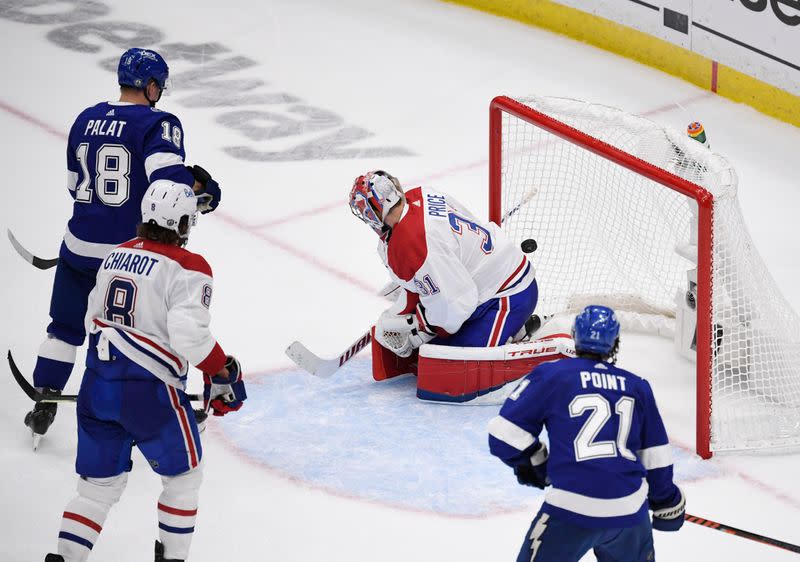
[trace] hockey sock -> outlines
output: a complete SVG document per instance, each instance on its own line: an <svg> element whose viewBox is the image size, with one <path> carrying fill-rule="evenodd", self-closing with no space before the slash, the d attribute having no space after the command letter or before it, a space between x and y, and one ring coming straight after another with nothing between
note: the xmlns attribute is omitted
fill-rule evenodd
<svg viewBox="0 0 800 562"><path fill-rule="evenodd" d="M202 479L202 464L196 468L175 476L162 476L163 490L158 503L159 538L164 547L164 558L169 559L183 560L187 559L195 525L199 494L199 489Z"/></svg>
<svg viewBox="0 0 800 562"><path fill-rule="evenodd" d="M34 387L41 388L47 387L55 390L63 390L72 371L76 359L77 347L58 339L52 335L48 335L47 339L41 344L35 368L33 374Z"/></svg>
<svg viewBox="0 0 800 562"><path fill-rule="evenodd" d="M78 495L68 503L63 514L58 543L58 553L64 557L65 562L85 562L98 538L110 509L119 499L127 482L127 472L117 476L108 478L80 478L78 485Z"/></svg>

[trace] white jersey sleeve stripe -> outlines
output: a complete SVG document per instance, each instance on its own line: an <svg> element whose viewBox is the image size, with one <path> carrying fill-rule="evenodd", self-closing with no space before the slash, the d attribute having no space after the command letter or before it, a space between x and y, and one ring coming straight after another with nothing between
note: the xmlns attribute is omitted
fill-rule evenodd
<svg viewBox="0 0 800 562"><path fill-rule="evenodd" d="M491 420L488 425L489 434L499 440L520 451L522 451L534 444L535 438L531 433L510 421L498 415Z"/></svg>
<svg viewBox="0 0 800 562"><path fill-rule="evenodd" d="M167 152L160 152L158 153L154 153L147 157L144 163L147 176L149 181L153 172L163 168L175 165L183 165L184 161L179 154Z"/></svg>
<svg viewBox="0 0 800 562"><path fill-rule="evenodd" d="M76 255L100 259L105 258L108 253L116 247L116 244L106 244L87 242L78 238L67 229L64 236L64 242L69 251Z"/></svg>
<svg viewBox="0 0 800 562"><path fill-rule="evenodd" d="M75 191L77 186L78 180L78 173L69 171L67 173L67 188L71 191Z"/></svg>
<svg viewBox="0 0 800 562"><path fill-rule="evenodd" d="M650 470L660 468L667 467L673 464L672 450L669 444L651 447L637 451L637 455L644 466L645 469Z"/></svg>
<svg viewBox="0 0 800 562"><path fill-rule="evenodd" d="M619 517L633 514L639 511L647 498L648 486L646 480L642 478L642 483L639 489L628 496L606 499L591 497L561 489L553 488L546 495L545 502L556 507L590 517Z"/></svg>
<svg viewBox="0 0 800 562"><path fill-rule="evenodd" d="M41 345L39 349L38 356L44 358L66 363L75 363L77 351L77 347L53 337L48 337Z"/></svg>

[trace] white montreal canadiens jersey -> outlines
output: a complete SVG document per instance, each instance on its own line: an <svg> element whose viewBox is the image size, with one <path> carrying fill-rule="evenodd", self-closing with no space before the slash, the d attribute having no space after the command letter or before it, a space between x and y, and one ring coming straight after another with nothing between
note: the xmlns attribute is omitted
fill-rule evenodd
<svg viewBox="0 0 800 562"><path fill-rule="evenodd" d="M225 362L225 354L209 330L211 301L213 281L211 269L203 257L178 247L147 240L133 239L117 247L106 256L98 272L96 285L90 294L86 319L87 332L94 334L101 332L117 350L155 376L176 388L184 388L189 364L194 365L204 372L213 374L222 369Z"/></svg>
<svg viewBox="0 0 800 562"><path fill-rule="evenodd" d="M406 192L406 206L400 220L394 227L387 243L379 242L379 253L394 279L407 290L419 295L427 321L451 334L455 333L480 304L493 298L513 295L527 288L534 279L534 269L519 247L509 240L497 224L482 222L450 195L423 187L417 187Z"/></svg>

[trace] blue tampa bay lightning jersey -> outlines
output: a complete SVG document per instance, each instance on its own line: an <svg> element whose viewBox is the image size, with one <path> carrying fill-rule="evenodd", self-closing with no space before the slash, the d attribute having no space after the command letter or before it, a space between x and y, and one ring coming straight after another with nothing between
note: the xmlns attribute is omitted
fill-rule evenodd
<svg viewBox="0 0 800 562"><path fill-rule="evenodd" d="M489 424L489 443L491 452L512 467L523 462L538 447L540 431L546 426L551 451L546 470L553 487L547 491L542 510L552 516L588 528L608 528L631 527L648 518L648 501L658 504L680 495L673 481L672 457L667 435L650 386L646 380L608 363L585 358L571 358L538 365L519 385Z"/></svg>
<svg viewBox="0 0 800 562"><path fill-rule="evenodd" d="M141 200L150 183L158 179L168 179L193 186L194 178L184 165L185 158L183 131L180 121L172 114L148 106L121 102L102 102L83 111L76 119L70 131L67 149L68 189L75 201L59 256L77 267L97 269L105 255L118 245L134 237L137 224L141 221Z"/></svg>

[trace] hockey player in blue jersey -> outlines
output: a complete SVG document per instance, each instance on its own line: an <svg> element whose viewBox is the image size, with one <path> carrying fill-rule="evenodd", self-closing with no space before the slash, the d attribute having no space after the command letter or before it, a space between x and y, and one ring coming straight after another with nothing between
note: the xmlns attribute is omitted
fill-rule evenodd
<svg viewBox="0 0 800 562"><path fill-rule="evenodd" d="M140 218L140 202L150 183L159 179L167 179L192 186L199 195L201 213L215 209L221 198L220 186L199 166L184 166L184 132L180 121L174 115L154 108L168 84L169 69L162 57L154 51L134 47L123 54L118 65L119 101L100 103L84 110L76 119L69 133L67 152L67 187L74 200L73 211L61 245L50 305L51 322L47 328L47 337L40 347L33 375L34 385L47 393L61 393L73 369L77 350L84 342L85 334L83 326L87 297L94 285L98 267L107 253L117 245L133 237ZM56 412L56 403L39 403L25 416L25 424L32 429L35 450L39 440L53 422Z"/></svg>
<svg viewBox="0 0 800 562"><path fill-rule="evenodd" d="M491 453L513 468L519 483L543 489L550 484L543 506L531 524L517 558L517 562L576 562L592 548L599 562L650 562L655 560L652 530L675 531L683 525L685 506L684 493L673 483L672 450L651 389L647 381L614 365L619 343L619 325L612 309L600 306L589 306L576 318L573 333L577 357L538 365L518 386L489 425L489 444ZM547 430L551 451L538 438L544 426ZM647 510L653 510L652 524Z"/></svg>
<svg viewBox="0 0 800 562"><path fill-rule="evenodd" d="M58 538L58 554L48 554L45 562L82 562L87 559L112 508L124 490L132 463L131 454L134 443L162 481L163 490L153 511L157 514L158 530L155 558L156 562L179 562L187 559L194 530L202 472L202 449L198 429L184 389L190 364L204 373L206 405L218 416L241 408L246 395L239 362L225 353L209 329L213 279L211 269L203 257L183 249L197 215L197 200L189 185L157 179L141 201L142 223L138 228L138 237L112 249L101 265L95 287L89 296L86 323L90 332L85 371L77 400L78 440L75 468L79 476L76 496L65 506Z"/></svg>

